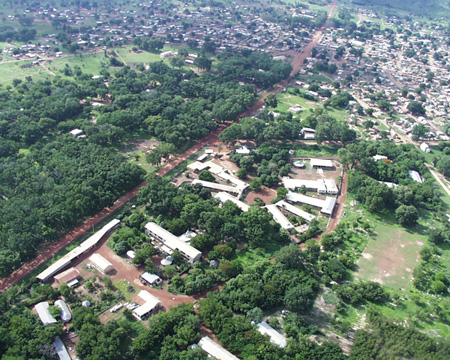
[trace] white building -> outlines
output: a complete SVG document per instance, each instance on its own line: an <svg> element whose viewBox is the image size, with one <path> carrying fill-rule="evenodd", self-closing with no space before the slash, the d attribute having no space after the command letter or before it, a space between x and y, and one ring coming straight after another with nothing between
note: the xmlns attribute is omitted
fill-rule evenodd
<svg viewBox="0 0 450 360"><path fill-rule="evenodd" d="M62 300L59 299L55 301L54 305L59 307L60 309L61 307L61 319L65 322L70 321L72 317L71 314L71 313L66 303Z"/></svg>
<svg viewBox="0 0 450 360"><path fill-rule="evenodd" d="M160 303L159 299L147 291L145 290L141 290L138 295L141 299L145 301L145 303L137 308L133 310L133 314L138 320L142 320L150 314L158 309L160 305Z"/></svg>
<svg viewBox="0 0 450 360"><path fill-rule="evenodd" d="M78 129L74 129L70 131L70 133L72 136L76 138L77 137L81 136L83 133L83 131L82 130L77 128Z"/></svg>
<svg viewBox="0 0 450 360"><path fill-rule="evenodd" d="M160 58L166 58L170 57L174 55L173 51L166 51L161 53L160 54Z"/></svg>
<svg viewBox="0 0 450 360"><path fill-rule="evenodd" d="M275 221L284 229L288 231L290 231L295 228L294 227L294 226L278 208L275 204L270 204L272 205L267 205L265 206L267 210L271 213Z"/></svg>
<svg viewBox="0 0 450 360"><path fill-rule="evenodd" d="M89 259L90 263L98 270L105 275L115 269L114 268L113 264L106 259L98 253L94 253Z"/></svg>
<svg viewBox="0 0 450 360"><path fill-rule="evenodd" d="M35 309L41 321L44 325L53 324L57 322L57 321L51 314L49 310L49 303L47 302L41 302L35 305Z"/></svg>
<svg viewBox="0 0 450 360"><path fill-rule="evenodd" d="M274 204L292 213L293 214L302 218L308 222L310 222L315 219L315 216L299 208L288 203L283 200L282 200Z"/></svg>
<svg viewBox="0 0 450 360"><path fill-rule="evenodd" d="M270 337L270 341L276 345L282 348L286 347L287 343L287 342L286 338L270 326L270 325L263 321L257 325L257 331L261 333L263 335L267 335Z"/></svg>
<svg viewBox="0 0 450 360"><path fill-rule="evenodd" d="M388 160L388 157L383 155L374 155L376 156L372 156L372 159L376 162L382 160Z"/></svg>
<svg viewBox="0 0 450 360"><path fill-rule="evenodd" d="M418 172L414 170L409 170L409 175L415 182L422 183L424 182L424 180Z"/></svg>
<svg viewBox="0 0 450 360"><path fill-rule="evenodd" d="M192 183L193 185L198 184L213 191L222 192L227 192L232 194L239 195L240 191L239 189L231 186L219 184L217 183L195 179Z"/></svg>
<svg viewBox="0 0 450 360"><path fill-rule="evenodd" d="M153 286L158 285L162 283L162 280L158 275L149 273L148 272L144 272L140 277L141 281L151 286Z"/></svg>
<svg viewBox="0 0 450 360"><path fill-rule="evenodd" d="M423 142L420 146L420 149L426 153L430 153L431 151L431 150L428 144L424 142L424 144Z"/></svg>
<svg viewBox="0 0 450 360"><path fill-rule="evenodd" d="M206 336L199 341L198 345L207 353L214 358L218 360L239 360L239 359L221 346L215 342L210 338Z"/></svg>
<svg viewBox="0 0 450 360"><path fill-rule="evenodd" d="M292 202L297 203L307 204L319 209L324 214L330 216L332 215L334 208L336 204L336 199L331 197L326 197L326 200L319 199L304 195L296 193L289 192L285 200Z"/></svg>
<svg viewBox="0 0 450 360"><path fill-rule="evenodd" d="M181 240L177 237L168 231L153 222L150 222L145 225L145 233L159 241L163 244L172 252L177 249L190 263L193 263L200 260L202 254L198 250Z"/></svg>
<svg viewBox="0 0 450 360"><path fill-rule="evenodd" d="M54 342L54 346L57 354L60 360L71 360L71 358L69 354L60 337L58 336L56 336Z"/></svg>
<svg viewBox="0 0 450 360"><path fill-rule="evenodd" d="M241 201L235 197L225 192L219 192L213 197L219 200L223 203L230 201L236 204L242 211L246 212L250 209L249 205L246 204Z"/></svg>
<svg viewBox="0 0 450 360"><path fill-rule="evenodd" d="M93 247L108 233L114 229L121 221L114 219L77 247L64 256L38 275L37 274L37 279L44 282L49 280L50 278L70 265L73 260Z"/></svg>
<svg viewBox="0 0 450 360"><path fill-rule="evenodd" d="M303 187L309 191L317 191L318 194L325 194L338 195L338 189L336 184L334 180L330 179L305 180L301 179L292 179L288 177L283 177L282 181L284 186L285 187L290 190L294 190L299 189Z"/></svg>
<svg viewBox="0 0 450 360"><path fill-rule="evenodd" d="M311 169L312 168L317 168L328 169L332 169L334 166L332 160L324 159L318 159L314 158L310 160Z"/></svg>

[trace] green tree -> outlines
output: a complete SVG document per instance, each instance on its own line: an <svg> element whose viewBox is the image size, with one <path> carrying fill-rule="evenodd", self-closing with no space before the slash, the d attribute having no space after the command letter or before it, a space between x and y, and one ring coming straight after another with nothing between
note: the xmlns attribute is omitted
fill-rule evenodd
<svg viewBox="0 0 450 360"><path fill-rule="evenodd" d="M260 178L255 178L251 181L250 186L250 190L253 191L257 192L258 191L261 189L262 183Z"/></svg>
<svg viewBox="0 0 450 360"><path fill-rule="evenodd" d="M415 225L418 219L419 215L417 210L414 206L410 205L402 205L397 208L395 212L396 218L399 224L403 226L411 226Z"/></svg>

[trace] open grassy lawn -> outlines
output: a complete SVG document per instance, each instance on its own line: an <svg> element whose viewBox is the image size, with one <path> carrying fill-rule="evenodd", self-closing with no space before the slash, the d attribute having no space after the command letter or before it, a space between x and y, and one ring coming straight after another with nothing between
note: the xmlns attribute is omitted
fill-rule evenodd
<svg viewBox="0 0 450 360"><path fill-rule="evenodd" d="M140 53L135 53L131 51L132 47L134 47L130 45L122 48L117 48L116 50L120 55L123 60L128 64L129 63L143 63L158 62L162 60L159 54L150 53L145 51L143 51ZM164 51L166 51L165 48Z"/></svg>
<svg viewBox="0 0 450 360"><path fill-rule="evenodd" d="M130 156L128 160L131 163L137 164L138 165L144 169L148 174L153 172L156 170L156 166L150 164L146 161L145 156L146 155L143 150L138 150L133 152Z"/></svg>
<svg viewBox="0 0 450 360"><path fill-rule="evenodd" d="M80 67L82 72L94 75L98 75L101 69L108 67L109 63L109 59L105 58L103 51L102 52L94 53L79 55L72 55L60 58L47 62L47 68L51 71L58 75L64 76L62 72L66 64L69 64L72 69L76 66Z"/></svg>
<svg viewBox="0 0 450 360"><path fill-rule="evenodd" d="M401 288L404 289L408 288L412 276L412 272L418 260L419 252L425 241L426 237L422 235L411 233L403 229L381 223L378 223L375 228L376 235L370 239L362 255L357 264L358 266L357 276L364 279L378 282L387 286L397 289Z"/></svg>
<svg viewBox="0 0 450 360"><path fill-rule="evenodd" d="M289 148L295 151L294 157L328 157L337 156L337 153L340 147L332 145L322 145L310 144L312 145L304 144L298 144L294 145L290 145Z"/></svg>
<svg viewBox="0 0 450 360"><path fill-rule="evenodd" d="M38 65L34 65L26 68L20 66L31 64L33 62L30 60L25 60L23 61L10 62L4 63L0 63L0 71L1 75L0 84L6 85L11 84L13 79L19 79L24 80L27 76L31 76L38 80L43 80L48 79L49 75L42 67Z"/></svg>
<svg viewBox="0 0 450 360"><path fill-rule="evenodd" d="M113 284L114 287L119 290L128 302L133 298L134 298L139 291L139 288L135 285L134 284L122 279L114 283ZM127 289L130 285L134 290L134 292L131 292Z"/></svg>

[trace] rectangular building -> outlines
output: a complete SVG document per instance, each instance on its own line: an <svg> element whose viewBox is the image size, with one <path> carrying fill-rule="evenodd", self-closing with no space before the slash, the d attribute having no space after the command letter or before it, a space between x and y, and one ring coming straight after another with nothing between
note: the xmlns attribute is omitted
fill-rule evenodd
<svg viewBox="0 0 450 360"><path fill-rule="evenodd" d="M60 337L58 336L56 336L54 342L54 346L57 354L60 360L71 360L71 358L69 354Z"/></svg>
<svg viewBox="0 0 450 360"><path fill-rule="evenodd" d="M57 284L68 283L81 277L80 273L76 268L72 267L67 270L55 276L54 277L55 280Z"/></svg>
<svg viewBox="0 0 450 360"><path fill-rule="evenodd" d="M239 359L207 336L205 336L199 341L198 345L207 353L214 358L218 360L239 360Z"/></svg>
<svg viewBox="0 0 450 360"><path fill-rule="evenodd" d="M278 202L277 201L276 205L292 213L293 214L302 218L308 222L310 222L315 219L315 216L299 208L288 203L283 200L282 200Z"/></svg>
<svg viewBox="0 0 450 360"><path fill-rule="evenodd" d="M334 180L330 179L307 180L299 179L292 179L288 177L283 177L282 181L284 186L285 187L290 190L294 190L299 189L303 187L309 191L317 191L318 194L330 194L334 195L338 194L338 189L336 184Z"/></svg>
<svg viewBox="0 0 450 360"><path fill-rule="evenodd" d="M141 290L138 295L141 299L145 301L145 303L137 308L133 310L133 314L138 320L142 320L146 317L152 313L157 311L160 306L160 302L159 299L147 291L145 290Z"/></svg>
<svg viewBox="0 0 450 360"><path fill-rule="evenodd" d="M158 285L162 283L162 280L158 275L149 273L148 272L144 272L140 277L141 281L151 286L153 286Z"/></svg>
<svg viewBox="0 0 450 360"><path fill-rule="evenodd" d="M315 198L308 196L296 193L289 192L285 200L292 202L297 203L307 204L319 209L324 214L328 216L332 216L333 211L336 204L336 198L328 197L324 200Z"/></svg>
<svg viewBox="0 0 450 360"><path fill-rule="evenodd" d="M312 168L317 168L328 169L332 169L334 166L331 160L325 159L318 159L314 158L310 160L311 169Z"/></svg>
<svg viewBox="0 0 450 360"><path fill-rule="evenodd" d="M89 259L90 263L97 269L104 274L106 274L111 271L114 270L114 265L98 253L94 253Z"/></svg>
<svg viewBox="0 0 450 360"><path fill-rule="evenodd" d="M288 231L290 231L295 228L294 227L291 223L277 207L276 205L272 204L273 205L269 205L265 206L267 210L271 213L275 221L284 229Z"/></svg>
<svg viewBox="0 0 450 360"><path fill-rule="evenodd" d="M249 205L246 204L241 201L235 197L225 192L219 192L213 197L219 200L223 203L230 201L236 204L242 211L246 212L250 209Z"/></svg>
<svg viewBox="0 0 450 360"><path fill-rule="evenodd" d="M211 190L219 192L221 191L226 192L237 195L240 193L240 189L231 186L219 184L217 183L195 179L192 183L193 185L198 184L202 185L202 186Z"/></svg>
<svg viewBox="0 0 450 360"><path fill-rule="evenodd" d="M41 302L35 305L35 309L43 325L53 324L57 322L57 321L52 315L49 310L49 303L47 302Z"/></svg>
<svg viewBox="0 0 450 360"><path fill-rule="evenodd" d="M257 331L261 333L263 335L267 335L270 337L270 341L276 345L282 348L286 347L287 343L287 342L286 338L270 326L270 325L263 321L257 325Z"/></svg>
<svg viewBox="0 0 450 360"><path fill-rule="evenodd" d="M169 249L173 252L174 250L178 250L183 256L186 259L191 263L193 263L200 260L201 256L201 252L188 244L187 244L174 235L168 231L164 229L154 222L150 222L145 225L145 233L159 241Z"/></svg>

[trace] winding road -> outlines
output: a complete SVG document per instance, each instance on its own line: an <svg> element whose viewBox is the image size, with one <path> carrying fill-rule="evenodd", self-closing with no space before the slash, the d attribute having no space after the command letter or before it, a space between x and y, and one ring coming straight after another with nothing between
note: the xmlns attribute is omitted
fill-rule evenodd
<svg viewBox="0 0 450 360"><path fill-rule="evenodd" d="M118 210L135 197L139 189L149 183L146 180L117 200L112 207L104 209L94 216L88 219L68 233L63 236L56 242L48 243L34 259L24 264L9 276L0 280L0 292L3 292L27 276L38 267L49 260L57 253L63 249L103 220ZM298 71L302 68L304 60L310 56L312 50L321 37L326 27L326 22L315 34L309 44L307 44L302 53L299 53L291 50L283 54L294 56L292 63L293 68L289 77L272 89L261 93L260 99L255 102L255 104L239 116L238 119L253 115L264 105L264 99L270 94L275 94L281 92ZM172 161L165 164L156 174L164 176L188 158L205 146L210 145L216 145L220 143L218 136L225 128L231 125L231 121L219 126L216 130L195 144L188 150ZM333 0L333 4L328 15L328 20L333 15L336 7L336 0ZM336 214L335 218L339 218Z"/></svg>

